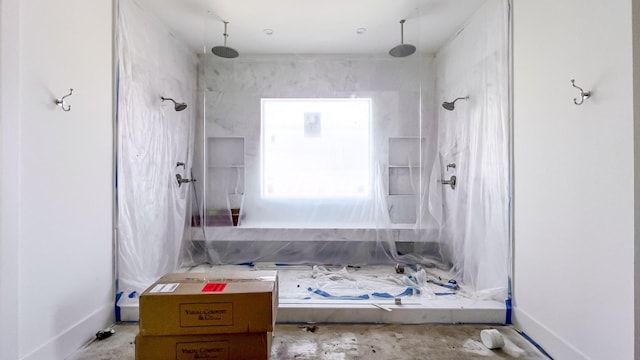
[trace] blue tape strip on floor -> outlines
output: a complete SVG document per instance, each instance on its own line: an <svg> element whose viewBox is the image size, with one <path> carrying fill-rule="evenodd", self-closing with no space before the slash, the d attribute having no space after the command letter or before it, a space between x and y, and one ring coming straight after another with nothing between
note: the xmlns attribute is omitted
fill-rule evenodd
<svg viewBox="0 0 640 360"><path fill-rule="evenodd" d="M427 283L431 283L445 288L453 290L457 290L459 289L459 285L456 283L447 283L447 284L433 280L427 280Z"/></svg>
<svg viewBox="0 0 640 360"><path fill-rule="evenodd" d="M372 293L372 296L376 297L387 298L392 298L408 296L420 294L420 290L418 288L408 287L403 292L397 295L393 295L388 293Z"/></svg>
<svg viewBox="0 0 640 360"><path fill-rule="evenodd" d="M542 353L549 358L549 359L554 360L552 356L545 351L538 343L525 333L521 331L518 331L518 333L528 341Z"/></svg>
<svg viewBox="0 0 640 360"><path fill-rule="evenodd" d="M310 287L307 290L313 293L324 297L329 299L344 300L366 300L370 298L368 294L358 295L353 296L345 295L341 296L333 295L323 290L319 289L314 289ZM393 295L389 293L383 293L375 292L371 294L372 297L385 298L394 298L415 295L420 294L419 288L407 287L403 292L397 295Z"/></svg>
<svg viewBox="0 0 640 360"><path fill-rule="evenodd" d="M245 262L236 264L237 265L252 267L254 267L255 266L253 262Z"/></svg>
<svg viewBox="0 0 640 360"><path fill-rule="evenodd" d="M322 290L318 289L312 289L310 286L307 290L321 296L331 299L340 300L366 300L370 298L367 294L356 296L335 296L328 293Z"/></svg>
<svg viewBox="0 0 640 360"><path fill-rule="evenodd" d="M511 325L512 323L512 300L509 298L505 300L506 311L506 315L505 324L507 325Z"/></svg>

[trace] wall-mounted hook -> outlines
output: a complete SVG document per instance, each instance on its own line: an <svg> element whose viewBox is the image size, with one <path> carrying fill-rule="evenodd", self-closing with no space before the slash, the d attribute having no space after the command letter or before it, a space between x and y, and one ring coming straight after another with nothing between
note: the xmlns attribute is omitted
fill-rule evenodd
<svg viewBox="0 0 640 360"><path fill-rule="evenodd" d="M585 100L589 98L592 94L591 91L585 91L580 87L575 85L575 81L573 78L571 81L572 86L580 91L580 100L579 102L577 98L572 99L574 100L574 104L578 105L582 105L584 101Z"/></svg>
<svg viewBox="0 0 640 360"><path fill-rule="evenodd" d="M65 107L65 98L66 98L72 95L73 91L73 90L71 87L69 94L66 95L59 99L56 99L55 102L56 105L61 107L63 111L65 111L67 112L71 110L71 106L69 105Z"/></svg>

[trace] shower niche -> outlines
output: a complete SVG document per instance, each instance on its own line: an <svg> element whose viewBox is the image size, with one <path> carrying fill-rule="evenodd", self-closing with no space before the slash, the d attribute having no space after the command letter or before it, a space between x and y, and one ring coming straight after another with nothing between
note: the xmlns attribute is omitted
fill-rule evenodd
<svg viewBox="0 0 640 360"><path fill-rule="evenodd" d="M388 145L388 189L387 193L389 214L391 222L395 227L410 226L414 226L417 222L417 197L420 187L420 173L421 169L420 162L420 152L424 147L427 139L418 137L390 137Z"/></svg>
<svg viewBox="0 0 640 360"><path fill-rule="evenodd" d="M205 210L206 226L238 226L241 217L242 205L244 197L245 177L245 137L208 137L206 157L207 167L205 198Z"/></svg>

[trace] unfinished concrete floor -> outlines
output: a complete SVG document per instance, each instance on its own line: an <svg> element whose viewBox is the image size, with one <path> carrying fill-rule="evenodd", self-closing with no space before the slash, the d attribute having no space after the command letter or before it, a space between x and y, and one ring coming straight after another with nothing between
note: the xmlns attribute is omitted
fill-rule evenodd
<svg viewBox="0 0 640 360"><path fill-rule="evenodd" d="M339 325L335 324L297 325L280 325L276 326L271 355L271 360L298 359L389 359L402 360L406 359L435 360L460 359L549 359L512 328L505 326L463 325ZM133 360L135 356L134 338L138 331L138 324L121 324L114 326L116 333L105 340L96 340L72 356L67 360ZM489 350L481 342L479 331L490 328L498 329L505 339L505 346L499 350Z"/></svg>

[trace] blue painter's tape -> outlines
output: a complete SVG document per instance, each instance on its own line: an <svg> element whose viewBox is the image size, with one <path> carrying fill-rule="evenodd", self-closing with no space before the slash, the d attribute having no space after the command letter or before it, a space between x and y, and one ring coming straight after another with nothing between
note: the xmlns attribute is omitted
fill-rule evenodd
<svg viewBox="0 0 640 360"><path fill-rule="evenodd" d="M505 324L507 325L511 325L512 323L512 302L511 298L509 298L505 300L506 311L506 315Z"/></svg>
<svg viewBox="0 0 640 360"><path fill-rule="evenodd" d="M319 289L312 289L310 286L307 290L313 293L330 299L341 300L366 300L370 297L366 294L361 295L357 296L336 296L329 294L329 293Z"/></svg>
<svg viewBox="0 0 640 360"><path fill-rule="evenodd" d="M373 297L388 298L394 298L394 296L388 293L379 293L375 292L371 294Z"/></svg>
<svg viewBox="0 0 640 360"><path fill-rule="evenodd" d="M458 290L459 288L458 283L454 284L446 283L448 284L443 283L433 280L427 280L427 283L431 283L448 289L454 290Z"/></svg>
<svg viewBox="0 0 640 360"><path fill-rule="evenodd" d="M520 331L519 330L519 334L522 336L529 342L534 346L542 353L550 359L553 360L553 357L552 357L534 340L525 333Z"/></svg>
<svg viewBox="0 0 640 360"><path fill-rule="evenodd" d="M395 295L394 295L387 293L372 293L372 296L376 297L387 298L392 298L408 296L416 294L420 294L420 289L412 287L407 287L402 293Z"/></svg>
<svg viewBox="0 0 640 360"><path fill-rule="evenodd" d="M116 294L115 305L115 319L117 322L121 321L121 318L120 307L117 305L119 301L123 294L123 292L119 292Z"/></svg>

